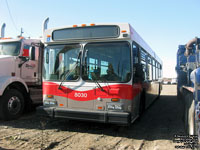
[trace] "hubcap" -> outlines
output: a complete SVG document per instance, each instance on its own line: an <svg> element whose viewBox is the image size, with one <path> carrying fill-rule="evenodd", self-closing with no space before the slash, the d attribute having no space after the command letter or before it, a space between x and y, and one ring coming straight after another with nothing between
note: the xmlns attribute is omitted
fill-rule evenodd
<svg viewBox="0 0 200 150"><path fill-rule="evenodd" d="M19 112L21 108L21 104L20 100L17 96L13 96L9 99L8 104L8 109L11 114L16 115L18 112L19 114Z"/></svg>

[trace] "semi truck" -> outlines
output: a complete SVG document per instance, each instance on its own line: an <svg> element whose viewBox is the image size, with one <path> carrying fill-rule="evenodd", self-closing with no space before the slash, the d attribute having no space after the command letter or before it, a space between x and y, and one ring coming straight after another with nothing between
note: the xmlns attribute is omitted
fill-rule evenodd
<svg viewBox="0 0 200 150"><path fill-rule="evenodd" d="M31 109L33 105L42 104L42 73L43 51L43 45L40 39L34 39L26 38L19 36L16 38L5 38L5 30L6 24L4 23L1 28L0 47L0 119L9 120L16 119L21 116L24 111ZM44 29L46 25L44 21L43 27ZM45 20L47 23L48 18Z"/></svg>
<svg viewBox="0 0 200 150"><path fill-rule="evenodd" d="M199 38L195 38L191 40L185 45L183 45L179 46L179 49L177 53L177 63L176 67L178 83L177 86L177 95L181 105L183 109L183 119L185 127L186 133L187 135L195 137L193 141L193 147L191 148L199 149L200 133L199 129L200 121L200 64L199 66L200 60L199 56L200 48L200 40Z"/></svg>

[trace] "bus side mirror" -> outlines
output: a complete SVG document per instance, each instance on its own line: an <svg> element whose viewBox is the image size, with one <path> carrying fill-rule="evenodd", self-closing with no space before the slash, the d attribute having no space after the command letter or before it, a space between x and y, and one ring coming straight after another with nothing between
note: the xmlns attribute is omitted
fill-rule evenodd
<svg viewBox="0 0 200 150"><path fill-rule="evenodd" d="M35 47L33 46L32 45L29 49L29 59L31 60L35 60Z"/></svg>

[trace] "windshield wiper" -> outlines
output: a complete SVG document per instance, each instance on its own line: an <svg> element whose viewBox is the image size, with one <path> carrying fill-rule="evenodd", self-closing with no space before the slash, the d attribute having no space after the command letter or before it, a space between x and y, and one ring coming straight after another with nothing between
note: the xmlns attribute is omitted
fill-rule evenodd
<svg viewBox="0 0 200 150"><path fill-rule="evenodd" d="M108 88L109 86L108 81L105 79L99 81L104 82L104 83Z"/></svg>
<svg viewBox="0 0 200 150"><path fill-rule="evenodd" d="M92 79L92 81L96 83L96 84L101 90L101 91L105 92L105 91L102 87L97 80Z"/></svg>
<svg viewBox="0 0 200 150"><path fill-rule="evenodd" d="M84 58L84 62L83 67L86 68L85 72L86 71L87 72L87 56L88 50L86 50L85 53ZM92 80L98 87L99 89L100 87L101 91L105 92L105 91L102 87L97 80L92 78Z"/></svg>
<svg viewBox="0 0 200 150"><path fill-rule="evenodd" d="M78 55L77 60L72 69L64 74L64 78L61 82L58 88L59 89L63 89L61 87L63 82L66 80L71 73L71 72L75 70L75 69L78 65L78 61L80 58L81 54L81 50L80 50Z"/></svg>

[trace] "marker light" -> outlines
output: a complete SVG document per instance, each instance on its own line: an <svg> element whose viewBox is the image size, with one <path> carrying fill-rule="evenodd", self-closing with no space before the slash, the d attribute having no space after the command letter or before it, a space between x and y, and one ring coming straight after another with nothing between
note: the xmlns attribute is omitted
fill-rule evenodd
<svg viewBox="0 0 200 150"><path fill-rule="evenodd" d="M8 38L1 38L2 40L11 39L13 38L10 37L6 37Z"/></svg>
<svg viewBox="0 0 200 150"><path fill-rule="evenodd" d="M80 25L83 27L84 27L87 25L85 24Z"/></svg>
<svg viewBox="0 0 200 150"><path fill-rule="evenodd" d="M65 105L63 104L59 104L59 106L63 107Z"/></svg>
<svg viewBox="0 0 200 150"><path fill-rule="evenodd" d="M91 26L95 26L95 24L93 23L91 24L89 25Z"/></svg>
<svg viewBox="0 0 200 150"><path fill-rule="evenodd" d="M47 35L48 38L52 37L50 36L52 35Z"/></svg>
<svg viewBox="0 0 200 150"><path fill-rule="evenodd" d="M102 110L103 108L104 107L100 106L99 105L98 110Z"/></svg>
<svg viewBox="0 0 200 150"><path fill-rule="evenodd" d="M47 98L53 98L55 96L51 95L47 95Z"/></svg>
<svg viewBox="0 0 200 150"><path fill-rule="evenodd" d="M128 32L125 30L120 31L123 33L124 33Z"/></svg>
<svg viewBox="0 0 200 150"><path fill-rule="evenodd" d="M77 27L77 25L73 25L73 27Z"/></svg>
<svg viewBox="0 0 200 150"><path fill-rule="evenodd" d="M112 98L111 101L114 102L119 102L119 99L117 98Z"/></svg>
<svg viewBox="0 0 200 150"><path fill-rule="evenodd" d="M15 72L11 72L11 76L15 76Z"/></svg>

